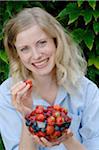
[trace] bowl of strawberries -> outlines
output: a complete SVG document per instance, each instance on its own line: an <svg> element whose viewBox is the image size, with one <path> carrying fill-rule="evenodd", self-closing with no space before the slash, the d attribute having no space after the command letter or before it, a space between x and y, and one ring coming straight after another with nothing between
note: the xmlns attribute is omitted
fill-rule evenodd
<svg viewBox="0 0 99 150"><path fill-rule="evenodd" d="M41 105L37 105L29 115L28 113L25 117L26 125L27 126L30 133L34 135L37 135L39 137L43 137L50 141L54 141L58 139L57 138L61 137L68 128L70 127L71 121L72 120L71 117L68 116L68 111L64 108L59 105L55 105L46 107L46 108Z"/></svg>

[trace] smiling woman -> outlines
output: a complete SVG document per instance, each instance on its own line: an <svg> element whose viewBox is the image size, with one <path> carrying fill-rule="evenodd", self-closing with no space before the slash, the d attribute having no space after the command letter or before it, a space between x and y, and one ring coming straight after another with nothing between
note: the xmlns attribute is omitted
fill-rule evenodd
<svg viewBox="0 0 99 150"><path fill-rule="evenodd" d="M8 55L10 66L10 77L5 81L4 81L0 87L0 131L6 150L27 150L27 144L28 146L28 150L67 150L95 150L99 149L99 100L99 91L96 85L85 77L86 67L86 62L82 55L79 47L71 38L68 32L65 33L63 28L57 20L43 9L36 7L32 8L27 8L23 10L15 16L5 25L4 32L4 45ZM31 136L25 124L25 116L29 114L37 105L50 108L51 105L59 105L64 108L68 110L69 115L72 119L70 127L62 136L55 141L50 141L41 136L42 137L38 137L37 134ZM53 123L50 128L53 128L54 135L56 136L56 129L58 133L62 131L59 126L57 129ZM35 125L36 131L38 130L35 121L31 130L33 131ZM48 131L41 129L40 130L41 135ZM63 121L62 117L60 121Z"/></svg>
<svg viewBox="0 0 99 150"><path fill-rule="evenodd" d="M41 29L38 25L32 25L34 26L24 31L20 32L17 36L15 44L16 49L21 60L25 67L29 69L33 74L34 78L37 78L37 76L39 77L41 75L45 75L49 74L54 67L55 65L55 55L56 47L53 39L42 30Z"/></svg>

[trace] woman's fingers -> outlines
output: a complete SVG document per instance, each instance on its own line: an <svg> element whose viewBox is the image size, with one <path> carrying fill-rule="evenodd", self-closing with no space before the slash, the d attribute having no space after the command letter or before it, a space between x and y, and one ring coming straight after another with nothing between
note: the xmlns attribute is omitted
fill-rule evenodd
<svg viewBox="0 0 99 150"><path fill-rule="evenodd" d="M12 99L12 103L15 107L16 109L20 110L23 105L22 104L22 103L24 99L21 97L25 97L24 96L27 92L30 87L30 85L25 83L26 82L21 81L15 85L11 88Z"/></svg>
<svg viewBox="0 0 99 150"><path fill-rule="evenodd" d="M73 134L70 129L67 129L65 133L64 131L64 134L59 138L58 139L58 140L60 143L69 138L73 136Z"/></svg>
<svg viewBox="0 0 99 150"><path fill-rule="evenodd" d="M54 142L50 142L45 138L44 137L38 138L38 137L34 135L33 137L34 137L36 143L38 143L43 146L46 147L50 147L58 145L65 140L72 136L73 136L73 134L70 130L69 128L64 134L64 135L57 139L58 140Z"/></svg>
<svg viewBox="0 0 99 150"><path fill-rule="evenodd" d="M37 145L38 144L42 146L42 147L46 147L46 145L44 145L38 136L34 135L33 138L33 139Z"/></svg>
<svg viewBox="0 0 99 150"><path fill-rule="evenodd" d="M26 86L26 83L22 81L19 82L12 87L11 89L11 93L14 95L20 90Z"/></svg>
<svg viewBox="0 0 99 150"><path fill-rule="evenodd" d="M34 135L32 135L32 137L35 143L40 145L44 147L50 147L59 145L59 144L65 140L66 140L67 137L67 139L72 136L73 136L73 133L68 129L66 133L64 133L64 135L57 139L58 140L54 142L50 142L45 138L43 137L39 138L38 136Z"/></svg>
<svg viewBox="0 0 99 150"><path fill-rule="evenodd" d="M59 141L51 142L50 142L46 139L42 137L40 138L42 142L45 146L50 147L55 146L60 144Z"/></svg>
<svg viewBox="0 0 99 150"><path fill-rule="evenodd" d="M40 138L44 146L51 147L52 146L50 142L45 139L45 138L42 137Z"/></svg>
<svg viewBox="0 0 99 150"><path fill-rule="evenodd" d="M13 99L17 99L18 100L27 92L30 87L30 85L25 83L26 82L20 82L15 85L17 86L12 87L11 91L12 97Z"/></svg>
<svg viewBox="0 0 99 150"><path fill-rule="evenodd" d="M26 85L25 85L23 89L20 90L19 88L19 92L18 90L16 94L18 94L16 96L17 100L21 100L19 99L27 92L30 87L30 85L28 84Z"/></svg>

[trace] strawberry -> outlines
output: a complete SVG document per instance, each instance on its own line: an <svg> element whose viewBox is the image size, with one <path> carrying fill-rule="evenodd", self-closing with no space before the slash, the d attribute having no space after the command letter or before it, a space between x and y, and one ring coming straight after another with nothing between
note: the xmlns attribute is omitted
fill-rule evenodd
<svg viewBox="0 0 99 150"><path fill-rule="evenodd" d="M61 115L64 119L66 115L64 112L60 112Z"/></svg>
<svg viewBox="0 0 99 150"><path fill-rule="evenodd" d="M34 132L34 130L31 125L29 128L29 130L33 135Z"/></svg>
<svg viewBox="0 0 99 150"><path fill-rule="evenodd" d="M54 105L53 108L58 111L62 110L61 109L60 105Z"/></svg>
<svg viewBox="0 0 99 150"><path fill-rule="evenodd" d="M55 123L55 117L51 116L47 118L47 121L48 125L54 125Z"/></svg>
<svg viewBox="0 0 99 150"><path fill-rule="evenodd" d="M38 114L43 113L44 109L42 105L38 105L37 107L36 105L35 113Z"/></svg>
<svg viewBox="0 0 99 150"><path fill-rule="evenodd" d="M30 118L29 118L31 121L31 123L34 123L36 119L36 116L30 116Z"/></svg>
<svg viewBox="0 0 99 150"><path fill-rule="evenodd" d="M58 111L56 111L52 113L52 116L57 117L61 116L60 115L60 112Z"/></svg>
<svg viewBox="0 0 99 150"><path fill-rule="evenodd" d="M49 106L48 105L47 110L53 111L53 106Z"/></svg>
<svg viewBox="0 0 99 150"><path fill-rule="evenodd" d="M30 85L30 89L32 86L32 80L28 80L30 79L24 81L25 83Z"/></svg>
<svg viewBox="0 0 99 150"><path fill-rule="evenodd" d="M61 136L61 132L60 131L56 131L53 133L53 137L56 138L60 137Z"/></svg>
<svg viewBox="0 0 99 150"><path fill-rule="evenodd" d="M63 112L66 116L68 112L68 110L64 108L61 108L61 112Z"/></svg>
<svg viewBox="0 0 99 150"><path fill-rule="evenodd" d="M68 116L65 116L65 122L71 122L72 119Z"/></svg>
<svg viewBox="0 0 99 150"><path fill-rule="evenodd" d="M48 117L52 115L52 113L49 109L46 113L47 118Z"/></svg>
<svg viewBox="0 0 99 150"><path fill-rule="evenodd" d="M37 114L36 117L36 121L41 121L42 123L45 119L45 116L42 114Z"/></svg>
<svg viewBox="0 0 99 150"><path fill-rule="evenodd" d="M56 124L60 126L61 125L63 124L65 120L64 119L62 116L60 116L56 118Z"/></svg>
<svg viewBox="0 0 99 150"><path fill-rule="evenodd" d="M30 114L30 116L34 116L35 114L35 110L33 110Z"/></svg>
<svg viewBox="0 0 99 150"><path fill-rule="evenodd" d="M46 135L44 132L40 131L39 131L34 135L37 135L39 137L45 137Z"/></svg>
<svg viewBox="0 0 99 150"><path fill-rule="evenodd" d="M54 130L54 126L47 125L49 126L46 127L46 134L49 135L53 134Z"/></svg>

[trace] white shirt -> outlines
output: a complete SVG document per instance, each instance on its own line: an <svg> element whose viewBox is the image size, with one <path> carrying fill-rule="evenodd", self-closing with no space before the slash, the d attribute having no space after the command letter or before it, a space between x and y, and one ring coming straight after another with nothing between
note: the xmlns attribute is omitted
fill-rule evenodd
<svg viewBox="0 0 99 150"><path fill-rule="evenodd" d="M85 145L86 149L87 150L99 150L99 90L95 84L91 81L84 77L83 77L81 81L81 86L82 84L81 90L80 88L79 93L74 96L70 96L63 87L60 87L54 104L58 104L65 108L67 108L69 112L68 115L72 117L72 122L70 127L75 136L81 143ZM12 106L11 99L11 91L10 93L12 79L10 78L9 78L1 84L0 89L0 131L6 150L18 150L21 133L22 125L22 121L21 114L15 110L16 109ZM48 106L51 105L39 97L35 95L33 97L33 105L35 106L39 104L40 105ZM61 143L60 145L52 147L53 148L44 148L39 146L38 150L67 150L65 146Z"/></svg>

